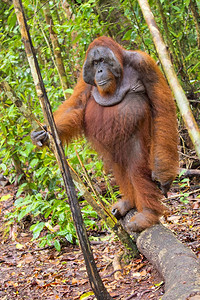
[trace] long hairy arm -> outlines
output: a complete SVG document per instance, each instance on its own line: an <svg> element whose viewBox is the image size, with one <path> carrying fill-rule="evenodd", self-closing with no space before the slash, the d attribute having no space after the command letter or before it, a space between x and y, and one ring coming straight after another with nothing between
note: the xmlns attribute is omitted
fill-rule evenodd
<svg viewBox="0 0 200 300"><path fill-rule="evenodd" d="M177 174L178 168L178 151L177 153L178 135L176 113L176 108L171 91L161 71L154 60L146 53L138 51L130 52L132 66L138 71L140 78L144 85L149 99L152 112L152 134L151 155L150 162L153 175L153 179L157 179L160 181L164 191L169 189L171 183Z"/></svg>
<svg viewBox="0 0 200 300"><path fill-rule="evenodd" d="M87 99L90 97L91 86L85 83L82 78L77 84L72 95L69 99L62 103L54 114L54 117L59 136L62 142L69 143L73 137L75 138L81 135L83 131L84 111Z"/></svg>
<svg viewBox="0 0 200 300"><path fill-rule="evenodd" d="M58 133L62 143L69 143L72 139L77 137L81 135L83 131L84 112L86 103L91 93L91 86L85 83L81 76L81 78L77 84L72 95L69 99L62 103L54 114L55 123L57 128ZM44 124L43 130L31 131L31 137L32 141L36 146L41 147L48 145L49 138L47 130Z"/></svg>

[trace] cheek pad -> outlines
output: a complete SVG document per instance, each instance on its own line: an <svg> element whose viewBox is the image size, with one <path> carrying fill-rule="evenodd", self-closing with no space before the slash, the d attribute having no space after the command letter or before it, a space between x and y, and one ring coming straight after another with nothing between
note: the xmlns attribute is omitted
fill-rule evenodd
<svg viewBox="0 0 200 300"><path fill-rule="evenodd" d="M94 79L95 75L95 70L91 59L87 58L83 66L83 78L86 83L96 86L95 85Z"/></svg>

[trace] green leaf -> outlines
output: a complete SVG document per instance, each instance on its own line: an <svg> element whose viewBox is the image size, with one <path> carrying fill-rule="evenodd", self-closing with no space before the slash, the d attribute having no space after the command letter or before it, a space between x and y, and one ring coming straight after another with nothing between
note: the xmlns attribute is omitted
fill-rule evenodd
<svg viewBox="0 0 200 300"><path fill-rule="evenodd" d="M40 168L40 169L36 171L36 176L38 177L42 175L46 172L48 168L46 167L42 167L44 168Z"/></svg>
<svg viewBox="0 0 200 300"><path fill-rule="evenodd" d="M17 244L16 245L16 249L20 250L23 249L24 245L23 245L19 243Z"/></svg>
<svg viewBox="0 0 200 300"><path fill-rule="evenodd" d="M1 163L3 164L0 165L3 171L5 172L7 168L6 164Z"/></svg>
<svg viewBox="0 0 200 300"><path fill-rule="evenodd" d="M61 212L59 215L59 221L64 222L66 218L66 216L64 212Z"/></svg>
<svg viewBox="0 0 200 300"><path fill-rule="evenodd" d="M54 232L52 225L48 222L45 222L45 224L46 228L47 228L52 232Z"/></svg>
<svg viewBox="0 0 200 300"><path fill-rule="evenodd" d="M123 38L123 40L130 40L131 39L131 35L133 31L134 30L128 30L125 34Z"/></svg>
<svg viewBox="0 0 200 300"><path fill-rule="evenodd" d="M190 2L190 0L185 0L184 3L188 9Z"/></svg>
<svg viewBox="0 0 200 300"><path fill-rule="evenodd" d="M35 224L30 227L30 230L34 231L33 232L33 240L39 237L39 236L41 232L45 226L45 223L44 222L40 222L36 224Z"/></svg>
<svg viewBox="0 0 200 300"><path fill-rule="evenodd" d="M162 281L157 284L153 284L157 287L161 287L159 286L163 285L164 282Z"/></svg>
<svg viewBox="0 0 200 300"><path fill-rule="evenodd" d="M74 90L72 89L67 89L63 92L67 93L72 94Z"/></svg>
<svg viewBox="0 0 200 300"><path fill-rule="evenodd" d="M20 221L27 213L25 208L21 210L18 216L18 221Z"/></svg>
<svg viewBox="0 0 200 300"><path fill-rule="evenodd" d="M57 233L59 236L65 236L70 232L66 229L64 230L62 230Z"/></svg>
<svg viewBox="0 0 200 300"><path fill-rule="evenodd" d="M11 29L15 26L17 19L14 9L9 16L7 20L7 24L9 25L10 29Z"/></svg>
<svg viewBox="0 0 200 300"><path fill-rule="evenodd" d="M24 197L19 197L14 203L15 207L18 208L19 208L28 204L32 202L32 200L29 194L27 197L23 198Z"/></svg>
<svg viewBox="0 0 200 300"><path fill-rule="evenodd" d="M46 218L48 218L52 211L52 210L51 206L50 208L48 208L44 216Z"/></svg>
<svg viewBox="0 0 200 300"><path fill-rule="evenodd" d="M24 183L21 185L20 186L16 195L16 197L19 197L24 190L28 185L27 181L26 183Z"/></svg>
<svg viewBox="0 0 200 300"><path fill-rule="evenodd" d="M199 68L200 62L199 62L196 64L195 65L190 71L190 73L194 71L198 66Z"/></svg>
<svg viewBox="0 0 200 300"><path fill-rule="evenodd" d="M12 198L12 195L8 194L6 195L5 195L0 198L0 202L6 201L11 198Z"/></svg>
<svg viewBox="0 0 200 300"><path fill-rule="evenodd" d="M95 294L91 291L89 292L87 292L83 294L80 296L80 300L83 300L87 298L92 295L93 295Z"/></svg>
<svg viewBox="0 0 200 300"><path fill-rule="evenodd" d="M40 159L35 158L30 162L30 166L33 168L38 164L39 160Z"/></svg>
<svg viewBox="0 0 200 300"><path fill-rule="evenodd" d="M72 245L73 241L73 235L72 234L68 232L65 236L66 240L70 242Z"/></svg>
<svg viewBox="0 0 200 300"><path fill-rule="evenodd" d="M57 251L60 251L61 250L61 246L59 240L55 240L54 243L54 245Z"/></svg>
<svg viewBox="0 0 200 300"><path fill-rule="evenodd" d="M42 239L42 240L39 244L40 249L41 248L45 247L47 243L46 239Z"/></svg>

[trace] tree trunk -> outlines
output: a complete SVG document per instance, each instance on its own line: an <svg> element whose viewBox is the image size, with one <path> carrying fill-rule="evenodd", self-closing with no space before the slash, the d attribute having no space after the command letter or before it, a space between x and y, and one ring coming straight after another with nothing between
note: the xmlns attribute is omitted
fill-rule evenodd
<svg viewBox="0 0 200 300"><path fill-rule="evenodd" d="M128 232L135 236L138 249L155 267L163 278L165 282L165 293L161 300L184 300L189 299L200 300L200 265L198 260L194 253L179 241L172 232L161 224L156 225L151 227L136 235L134 232ZM133 209L124 218L121 222L126 230L129 221L135 212ZM194 298L192 297L199 294L198 298Z"/></svg>
<svg viewBox="0 0 200 300"><path fill-rule="evenodd" d="M137 240L137 245L139 250L157 269L164 279L165 283L165 293L161 300L170 300L187 299L194 295L200 294L200 265L197 258L192 251L180 242L177 239L173 233L162 225L156 225L151 228L146 230L140 234Z"/></svg>
<svg viewBox="0 0 200 300"><path fill-rule="evenodd" d="M67 78L62 58L60 45L56 34L53 27L54 27L54 25L50 10L49 5L48 7L49 4L45 2L46 3L44 7L43 8L44 13L46 22L48 24L49 28L50 38L52 43L53 49L54 54L55 58L56 65L60 80L64 95L66 101L68 99L69 95L66 91L68 89Z"/></svg>
<svg viewBox="0 0 200 300"><path fill-rule="evenodd" d="M200 15L199 15L197 6L195 1L194 0L190 0L190 6L192 13L196 29L197 39L198 48L200 49Z"/></svg>

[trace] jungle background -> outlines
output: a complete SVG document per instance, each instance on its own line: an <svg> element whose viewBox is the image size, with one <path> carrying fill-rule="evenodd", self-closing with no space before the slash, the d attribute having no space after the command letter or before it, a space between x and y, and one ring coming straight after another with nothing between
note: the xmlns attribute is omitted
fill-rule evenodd
<svg viewBox="0 0 200 300"><path fill-rule="evenodd" d="M46 148L38 150L31 142L30 132L38 127L38 122L43 122L43 116L24 49L12 1L4 0L0 2L0 178L0 228L1 238L0 262L2 266L0 293L1 299L94 299L87 278L81 253L78 247L75 230L60 173L53 153ZM87 48L94 38L103 35L111 36L127 49L139 49L148 53L160 64L153 41L137 1L104 0L76 1L23 1L26 17L47 92L53 111L71 94L80 74ZM159 299L163 292L163 282L156 271L142 255L134 260L122 262L123 267L114 268L113 263L116 259L116 252L120 256L124 249L105 223L85 200L81 190L77 190L83 217L92 245L98 268L105 284L114 299ZM200 123L200 2L195 0L179 1L166 1L156 0L149 3L168 49L174 68L189 101L192 112L198 124ZM170 229L199 256L200 250L199 232L200 188L199 182L200 172L200 163L181 116L177 108L180 138L179 152L180 156L180 172L175 181L168 198L164 200L171 210L170 215L161 221ZM112 175L105 172L101 161L84 138L73 143L65 149L69 164L86 184L92 194L96 193L107 208L120 196ZM184 172L189 169L189 174Z"/></svg>

